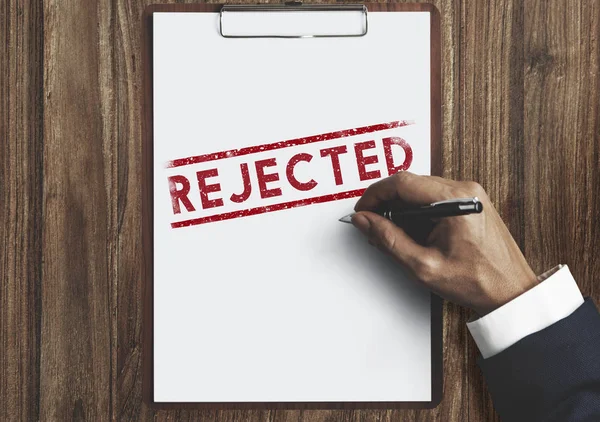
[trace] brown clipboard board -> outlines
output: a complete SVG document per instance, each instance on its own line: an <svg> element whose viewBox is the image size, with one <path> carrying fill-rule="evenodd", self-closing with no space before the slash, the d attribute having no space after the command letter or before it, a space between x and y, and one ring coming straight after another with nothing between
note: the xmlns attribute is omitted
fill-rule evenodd
<svg viewBox="0 0 600 422"><path fill-rule="evenodd" d="M143 120L142 161L142 238L143 260L143 324L142 337L143 399L148 406L155 409L204 409L209 410L283 409L427 409L434 408L442 401L443 383L443 329L442 325L443 303L441 298L431 293L431 401L407 402L212 402L154 402L153 345L153 289L154 285L153 274L153 88L153 17L154 12L184 12L217 13L223 8L224 4L156 4L146 7L142 17L143 100L142 109ZM364 3L369 12L429 12L431 25L431 46L430 51L431 73L431 175L442 176L441 127L441 44L439 11L431 4Z"/></svg>

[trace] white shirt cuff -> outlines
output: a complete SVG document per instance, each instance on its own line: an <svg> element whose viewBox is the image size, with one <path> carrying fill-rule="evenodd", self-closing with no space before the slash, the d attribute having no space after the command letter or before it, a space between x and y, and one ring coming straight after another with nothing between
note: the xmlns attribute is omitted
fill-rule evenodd
<svg viewBox="0 0 600 422"><path fill-rule="evenodd" d="M538 277L542 282L511 301L490 313L472 322L468 322L467 326L479 349L484 359L496 355L530 334L540 331L568 316L583 304L584 300L577 285L570 272L568 266L560 265Z"/></svg>

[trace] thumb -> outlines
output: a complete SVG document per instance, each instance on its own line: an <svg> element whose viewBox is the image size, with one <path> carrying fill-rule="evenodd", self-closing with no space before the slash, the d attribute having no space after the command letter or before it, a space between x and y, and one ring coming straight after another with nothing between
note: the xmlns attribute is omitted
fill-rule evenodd
<svg viewBox="0 0 600 422"><path fill-rule="evenodd" d="M421 263L426 260L427 256L431 255L431 251L415 242L404 230L397 226L389 220L375 213L365 211L354 214L352 218L352 223L375 245L383 251L389 254L406 267L413 271L414 274L418 275Z"/></svg>

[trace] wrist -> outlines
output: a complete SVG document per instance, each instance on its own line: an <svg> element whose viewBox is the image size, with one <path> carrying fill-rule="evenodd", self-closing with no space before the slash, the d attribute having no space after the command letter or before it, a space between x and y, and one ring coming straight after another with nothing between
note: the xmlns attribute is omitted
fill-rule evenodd
<svg viewBox="0 0 600 422"><path fill-rule="evenodd" d="M531 269L529 266L521 271L511 273L513 278L504 277L492 283L495 286L492 300L488 304L473 310L480 316L484 316L492 312L519 297L539 284L540 280Z"/></svg>

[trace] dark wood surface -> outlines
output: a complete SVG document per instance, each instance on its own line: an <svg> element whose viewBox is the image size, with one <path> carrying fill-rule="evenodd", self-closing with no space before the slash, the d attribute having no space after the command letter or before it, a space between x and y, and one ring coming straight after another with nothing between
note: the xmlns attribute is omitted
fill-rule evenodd
<svg viewBox="0 0 600 422"><path fill-rule="evenodd" d="M148 1L59 1L7 0L0 3L0 239L0 413L0 420L189 420L307 422L336 421L490 421L498 420L476 363L476 349L464 326L470 313L451 304L444 307L444 400L435 410L285 411L153 411L141 403L141 137L141 14ZM600 235L600 66L600 2L593 0L497 0L436 0L442 21L443 97L443 168L446 177L477 180L486 188L535 271L539 273L558 263L568 263L584 294L600 302L600 261L597 257Z"/></svg>

